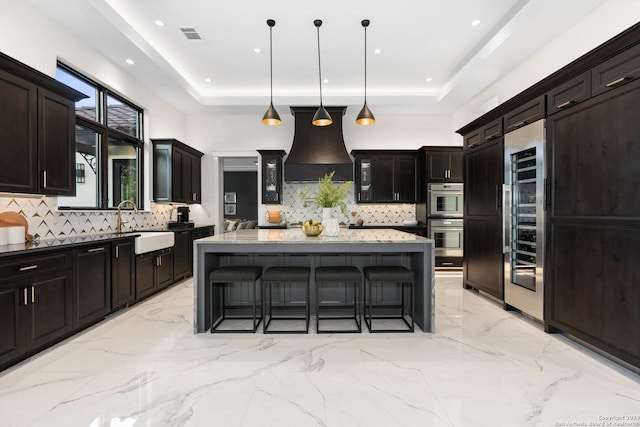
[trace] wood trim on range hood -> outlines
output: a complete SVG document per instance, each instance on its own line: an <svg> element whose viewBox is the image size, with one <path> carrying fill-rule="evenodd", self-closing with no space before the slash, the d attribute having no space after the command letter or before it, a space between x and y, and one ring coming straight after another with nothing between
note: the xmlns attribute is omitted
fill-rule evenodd
<svg viewBox="0 0 640 427"><path fill-rule="evenodd" d="M291 107L291 112L295 119L295 125L293 143L284 164L284 182L315 182L326 174L335 171L333 181L353 181L353 162L345 147L342 128L343 117L346 111L346 106L340 107L325 107L334 120L332 125L320 127L312 125L312 119L318 107Z"/></svg>

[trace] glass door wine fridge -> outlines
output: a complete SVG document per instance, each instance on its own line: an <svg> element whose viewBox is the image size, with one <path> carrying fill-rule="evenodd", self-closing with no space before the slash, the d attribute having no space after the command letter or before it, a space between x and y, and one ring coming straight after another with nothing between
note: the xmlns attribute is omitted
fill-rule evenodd
<svg viewBox="0 0 640 427"><path fill-rule="evenodd" d="M545 164L544 159L545 152L544 141L545 136L544 121L540 120L505 135L505 162L503 196L503 220L505 275L504 292L505 304L521 311L539 320L543 321L543 289L544 235Z"/></svg>

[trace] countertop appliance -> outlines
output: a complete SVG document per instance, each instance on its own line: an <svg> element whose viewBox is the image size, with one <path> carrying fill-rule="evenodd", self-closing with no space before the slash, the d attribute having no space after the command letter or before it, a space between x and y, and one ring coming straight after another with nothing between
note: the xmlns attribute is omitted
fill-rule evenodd
<svg viewBox="0 0 640 427"><path fill-rule="evenodd" d="M506 305L515 308L536 319L543 321L543 306L544 278L543 274L545 223L545 120L539 120L505 135L504 152L505 166L504 171L503 202L504 282L504 297Z"/></svg>
<svg viewBox="0 0 640 427"><path fill-rule="evenodd" d="M177 208L177 222L184 223L188 223L189 221L189 216L190 210L188 206L180 206L178 207Z"/></svg>

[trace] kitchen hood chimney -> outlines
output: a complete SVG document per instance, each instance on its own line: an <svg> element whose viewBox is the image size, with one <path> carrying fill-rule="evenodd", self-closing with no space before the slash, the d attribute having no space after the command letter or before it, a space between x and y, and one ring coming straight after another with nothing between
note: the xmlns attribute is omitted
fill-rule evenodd
<svg viewBox="0 0 640 427"><path fill-rule="evenodd" d="M312 119L318 107L290 107L295 120L294 138L289 154L284 163L284 182L305 182L316 181L332 171L335 171L333 181L353 181L353 162L345 147L342 129L342 120L347 107L325 107L333 119L333 124L328 126L320 127L312 125Z"/></svg>

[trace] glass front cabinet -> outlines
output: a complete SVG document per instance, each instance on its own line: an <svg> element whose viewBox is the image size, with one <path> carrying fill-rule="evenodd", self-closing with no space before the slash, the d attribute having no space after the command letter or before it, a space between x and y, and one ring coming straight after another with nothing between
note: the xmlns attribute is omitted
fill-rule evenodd
<svg viewBox="0 0 640 427"><path fill-rule="evenodd" d="M282 204L283 159L286 151L278 150L258 150L261 156L262 204Z"/></svg>

